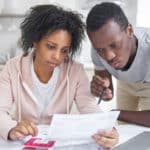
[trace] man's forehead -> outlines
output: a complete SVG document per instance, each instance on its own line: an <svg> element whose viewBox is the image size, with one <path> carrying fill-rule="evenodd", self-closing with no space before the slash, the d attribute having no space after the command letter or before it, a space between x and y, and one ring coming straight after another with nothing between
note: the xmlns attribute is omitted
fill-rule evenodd
<svg viewBox="0 0 150 150"><path fill-rule="evenodd" d="M109 45L110 44L120 41L122 38L122 34L121 32L117 32L113 31L111 32L108 30L107 29L105 33L99 32L91 33L90 32L89 37L94 47L98 48L102 48Z"/></svg>
<svg viewBox="0 0 150 150"><path fill-rule="evenodd" d="M108 24L108 23L101 28L94 32L89 32L88 34L91 41L94 46L99 46L97 45L101 46L100 45L102 46L106 44L115 41L113 42L120 40L120 39L122 35L122 30L121 32L120 27L117 23L117 26L115 22L115 25L112 21L111 23Z"/></svg>

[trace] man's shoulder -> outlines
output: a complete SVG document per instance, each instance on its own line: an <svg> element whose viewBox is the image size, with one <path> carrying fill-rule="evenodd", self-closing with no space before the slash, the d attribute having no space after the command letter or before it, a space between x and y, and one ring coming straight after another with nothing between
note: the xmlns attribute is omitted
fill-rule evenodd
<svg viewBox="0 0 150 150"><path fill-rule="evenodd" d="M146 35L150 36L150 28L146 27L136 27L134 31L135 35L139 38L143 38L144 36L146 37L148 37L144 35Z"/></svg>

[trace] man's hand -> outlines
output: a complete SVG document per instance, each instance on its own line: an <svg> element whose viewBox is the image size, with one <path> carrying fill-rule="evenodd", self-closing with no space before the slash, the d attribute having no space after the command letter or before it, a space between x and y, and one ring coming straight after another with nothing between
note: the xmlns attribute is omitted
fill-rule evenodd
<svg viewBox="0 0 150 150"><path fill-rule="evenodd" d="M20 122L16 125L17 126L13 128L9 131L8 138L10 140L18 140L22 139L27 136L29 135L36 136L38 132L38 130L36 126L33 122L26 120Z"/></svg>
<svg viewBox="0 0 150 150"><path fill-rule="evenodd" d="M102 99L104 100L108 100L112 99L113 96L112 91L109 87L110 87L110 82L108 78L102 78L98 75L94 75L96 76L93 76L93 78L91 82L91 91L93 95L99 97L102 93L103 89L104 91L104 93Z"/></svg>

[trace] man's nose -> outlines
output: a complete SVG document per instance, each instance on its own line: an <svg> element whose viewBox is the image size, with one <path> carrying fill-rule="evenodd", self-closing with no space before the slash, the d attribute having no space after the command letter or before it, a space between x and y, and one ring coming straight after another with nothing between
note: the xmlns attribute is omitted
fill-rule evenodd
<svg viewBox="0 0 150 150"><path fill-rule="evenodd" d="M113 50L109 49L105 51L105 60L110 61L114 59L116 55Z"/></svg>

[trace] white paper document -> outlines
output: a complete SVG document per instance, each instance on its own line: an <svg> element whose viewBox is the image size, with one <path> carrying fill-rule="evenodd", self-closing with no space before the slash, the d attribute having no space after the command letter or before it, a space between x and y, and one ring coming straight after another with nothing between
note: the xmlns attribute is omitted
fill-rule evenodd
<svg viewBox="0 0 150 150"><path fill-rule="evenodd" d="M93 142L91 136L101 129L111 130L115 123L119 114L119 111L113 111L111 112L105 112L94 114L82 114L76 115L78 114L73 115L61 114L55 114L53 117L50 127L48 136L52 139L59 142L56 142L56 144L62 143L60 145L63 143L63 145L75 144L81 144Z"/></svg>

